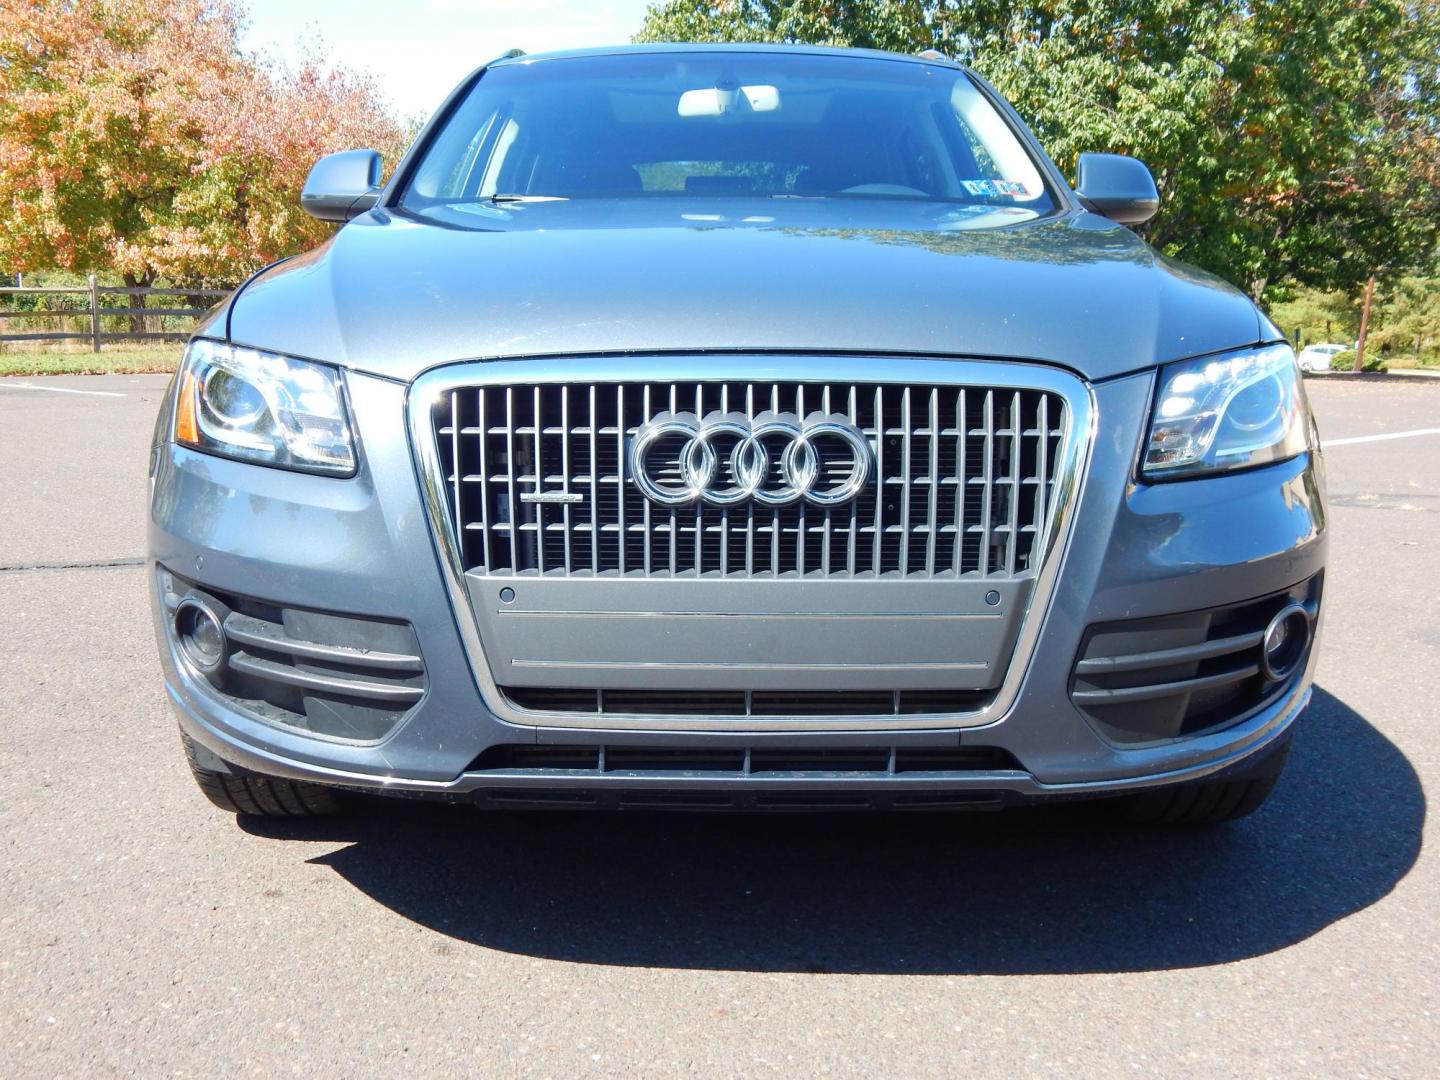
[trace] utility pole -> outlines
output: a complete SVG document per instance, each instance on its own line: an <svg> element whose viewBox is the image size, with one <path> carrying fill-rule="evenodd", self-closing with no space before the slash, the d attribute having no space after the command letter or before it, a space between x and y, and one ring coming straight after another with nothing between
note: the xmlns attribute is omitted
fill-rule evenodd
<svg viewBox="0 0 1440 1080"><path fill-rule="evenodd" d="M1368 279L1364 295L1359 333L1356 348L1356 357L1353 370L1357 373L1363 372L1364 353L1368 331L1376 280L1373 273Z"/></svg>

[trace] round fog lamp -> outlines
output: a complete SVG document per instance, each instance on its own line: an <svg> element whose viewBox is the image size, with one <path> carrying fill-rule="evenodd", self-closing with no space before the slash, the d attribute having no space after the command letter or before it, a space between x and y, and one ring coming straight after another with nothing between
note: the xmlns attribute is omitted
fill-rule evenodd
<svg viewBox="0 0 1440 1080"><path fill-rule="evenodd" d="M212 673L220 667L225 655L225 638L220 617L204 603L193 598L185 598L177 608L174 618L175 633L182 650L191 663L205 673Z"/></svg>
<svg viewBox="0 0 1440 1080"><path fill-rule="evenodd" d="M1310 639L1310 616L1302 605L1293 604L1284 608L1272 618L1265 631L1262 642L1262 670L1268 680L1278 682L1290 677L1298 669L1304 658Z"/></svg>

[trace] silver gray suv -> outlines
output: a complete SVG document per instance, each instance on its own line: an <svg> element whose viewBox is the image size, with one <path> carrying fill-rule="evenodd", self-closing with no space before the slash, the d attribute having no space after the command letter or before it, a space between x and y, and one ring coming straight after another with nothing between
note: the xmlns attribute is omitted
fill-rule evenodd
<svg viewBox="0 0 1440 1080"><path fill-rule="evenodd" d="M339 153L316 164L301 201L316 216L344 224L326 246L258 272L199 326L161 411L151 461L150 555L160 658L195 778L215 804L243 815L302 815L336 810L349 792L427 796L497 807L939 809L1101 796L1139 821L1210 823L1243 816L1265 801L1310 694L1326 547L1321 457L1293 355L1282 334L1237 290L1154 252L1131 231L1159 207L1151 173L1128 157L1084 155L1073 190L1011 108L977 75L941 58L805 48L653 46L500 59L471 75L443 105L385 185L373 151Z"/></svg>

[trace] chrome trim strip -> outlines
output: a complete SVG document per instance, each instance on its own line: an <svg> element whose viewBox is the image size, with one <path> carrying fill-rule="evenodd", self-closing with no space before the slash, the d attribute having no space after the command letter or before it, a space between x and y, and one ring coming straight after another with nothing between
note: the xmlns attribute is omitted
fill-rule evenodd
<svg viewBox="0 0 1440 1080"><path fill-rule="evenodd" d="M911 730L978 727L997 721L1012 707L1028 670L1068 544L1094 438L1095 407L1091 388L1075 376L1054 367L1015 362L878 357L752 355L658 356L467 361L430 370L411 383L407 397L408 428L422 499L448 594L474 678L486 708L503 721L522 726L680 731ZM493 679L467 589L433 424L433 408L442 396L465 386L581 382L593 384L674 381L749 382L850 382L899 385L938 384L1054 392L1066 402L1067 425L1058 457L1056 499L1044 540L1040 565L1004 680L989 706L968 712L897 717L858 716L775 718L745 721L699 718L653 717L626 719L518 710L507 702Z"/></svg>

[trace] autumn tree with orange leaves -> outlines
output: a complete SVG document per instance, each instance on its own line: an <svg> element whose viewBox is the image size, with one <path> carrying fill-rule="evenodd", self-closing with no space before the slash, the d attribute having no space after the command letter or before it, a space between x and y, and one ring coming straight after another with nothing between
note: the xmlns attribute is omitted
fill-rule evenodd
<svg viewBox="0 0 1440 1080"><path fill-rule="evenodd" d="M329 229L302 212L297 197L308 169L319 156L342 148L375 147L392 163L403 149L405 135L368 79L312 58L292 72L245 55L238 44L237 8L224 0L0 0L0 268L10 272L55 269L116 273L129 285L149 285L159 278L186 284L233 283L260 266L323 241Z"/></svg>

